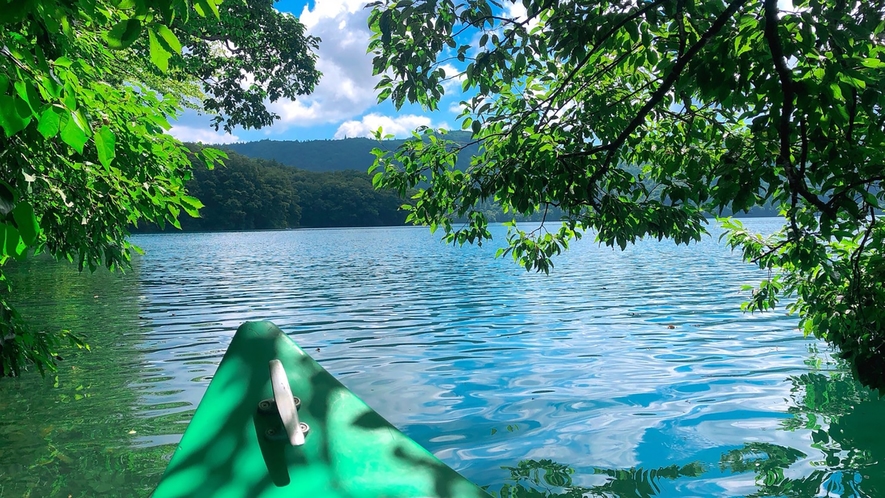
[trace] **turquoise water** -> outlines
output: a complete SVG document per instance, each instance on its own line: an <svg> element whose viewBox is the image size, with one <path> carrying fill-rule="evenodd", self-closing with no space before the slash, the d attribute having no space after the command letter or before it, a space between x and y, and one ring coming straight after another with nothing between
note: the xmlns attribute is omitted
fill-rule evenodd
<svg viewBox="0 0 885 498"><path fill-rule="evenodd" d="M146 252L127 274L78 275L66 265L34 260L14 271L24 310L35 322L71 327L93 345L93 353L69 353L56 377L0 380L0 496L144 496L153 488L238 325L246 320L271 319L381 414L462 474L493 491L514 490L517 496L849 496L879 496L885 493L885 438L876 435L885 407L838 369L825 346L802 337L795 318L784 313L743 314L741 284L754 284L766 276L711 238L688 247L647 240L620 252L583 241L560 258L550 276L525 272L509 259L494 259L495 245L457 248L444 245L421 227L240 233L144 235L133 238ZM763 231L775 230L777 220L749 220Z"/></svg>

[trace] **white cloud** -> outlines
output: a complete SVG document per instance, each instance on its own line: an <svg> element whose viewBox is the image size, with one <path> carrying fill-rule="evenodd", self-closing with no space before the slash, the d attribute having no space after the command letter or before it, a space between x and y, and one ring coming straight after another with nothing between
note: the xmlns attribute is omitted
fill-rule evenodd
<svg viewBox="0 0 885 498"><path fill-rule="evenodd" d="M454 114L459 115L468 107L462 104L463 101L459 101L457 102L452 102L448 107L448 111Z"/></svg>
<svg viewBox="0 0 885 498"><path fill-rule="evenodd" d="M305 6L299 17L310 35L319 37L323 41L319 44L317 67L324 75L312 94L300 98L295 102L285 99L269 105L270 109L282 117L273 127L273 133L279 133L290 127L334 123L359 115L376 103L374 88L378 78L372 76L372 55L365 53L370 34L367 24L369 10L364 8L365 0L317 0L312 10Z"/></svg>
<svg viewBox="0 0 885 498"><path fill-rule="evenodd" d="M179 125L173 125L169 131L170 135L183 142L201 142L207 144L213 144L232 143L240 140L236 135L215 132L209 129Z"/></svg>
<svg viewBox="0 0 885 498"><path fill-rule="evenodd" d="M506 17L512 18L520 22L527 19L527 11L524 5L520 2L513 2L506 6ZM539 25L539 19L536 15L532 20L530 20L526 26L526 30L530 31L535 27Z"/></svg>
<svg viewBox="0 0 885 498"><path fill-rule="evenodd" d="M364 0L316 0L313 11L309 9L309 5L305 5L301 13L298 17L301 23L310 30L327 19L339 19L342 15L346 16L362 10L366 3Z"/></svg>
<svg viewBox="0 0 885 498"><path fill-rule="evenodd" d="M372 54L366 54L370 33L367 23L370 10L365 8L366 0L317 0L308 4L299 12L293 12L305 26L308 34L321 39L317 53L317 68L324 74L311 95L300 96L297 100L281 99L275 103L266 102L268 109L281 117L273 125L262 130L265 136L289 134L293 128L339 126L335 136L365 136L382 125L388 133L404 136L418 126L447 127L443 124L433 124L430 118L413 115L394 117L381 116L374 108L377 102L374 87L380 77L372 75ZM176 124L173 134L183 140L198 140L215 143L227 143L238 141L239 137L214 133L208 129L202 130L195 117L186 111ZM442 66L449 78L444 84L447 92L460 96L460 85L464 77L454 65L447 64ZM253 80L247 74L246 86ZM249 136L254 136L252 132L242 131Z"/></svg>
<svg viewBox="0 0 885 498"><path fill-rule="evenodd" d="M439 66L444 70L447 79L442 83L446 93L449 94L454 92L460 94L461 92L463 82L466 78L465 74L454 66L450 64L443 64Z"/></svg>
<svg viewBox="0 0 885 498"><path fill-rule="evenodd" d="M393 117L381 115L376 113L372 113L362 117L359 121L351 120L341 123L333 138L339 139L347 137L371 137L373 132L382 127L384 134L392 134L398 137L406 137L415 129L420 126L426 126L434 128L450 128L445 122L434 124L429 117L417 115L401 115Z"/></svg>

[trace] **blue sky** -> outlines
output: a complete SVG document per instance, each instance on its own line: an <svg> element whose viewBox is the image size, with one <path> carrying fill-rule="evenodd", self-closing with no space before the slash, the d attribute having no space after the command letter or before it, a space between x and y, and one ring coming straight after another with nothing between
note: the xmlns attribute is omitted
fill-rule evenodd
<svg viewBox="0 0 885 498"><path fill-rule="evenodd" d="M369 11L363 8L367 0L318 0L308 3L303 1L283 0L276 4L277 10L293 13L307 28L309 33L322 39L318 53L318 67L324 75L313 94L291 101L284 99L269 105L281 118L273 126L258 130L235 129L232 134L217 133L209 125L210 117L190 111L182 115L170 133L182 140L209 143L224 143L265 139L282 140L307 140L367 136L381 125L387 133L404 136L420 125L449 128L458 127L456 110L461 99L459 89L447 94L435 113L427 113L418 106L407 106L397 112L389 102L377 106L374 88L378 78L372 76L371 54L366 53L369 36L367 21Z"/></svg>
<svg viewBox="0 0 885 498"><path fill-rule="evenodd" d="M309 140L367 136L380 127L387 133L403 138L420 125L438 128L460 128L457 117L462 97L458 83L451 81L439 106L439 111L432 113L425 112L420 106L408 105L397 112L390 103L377 104L374 87L379 78L372 75L372 55L366 53L369 36L367 21L369 11L364 8L368 0L315 0L311 3L300 0L282 0L275 5L278 10L292 13L306 26L308 33L322 39L318 52L318 68L324 75L313 93L293 101L283 99L269 105L281 118L272 126L258 130L235 129L231 135L215 131L209 126L210 118L192 111L184 112L170 133L181 140L216 144L267 139L280 140ZM504 14L510 17L525 17L525 10L520 2L504 2ZM780 9L792 9L791 0L778 0ZM443 66L447 74L454 74L458 72L453 66Z"/></svg>

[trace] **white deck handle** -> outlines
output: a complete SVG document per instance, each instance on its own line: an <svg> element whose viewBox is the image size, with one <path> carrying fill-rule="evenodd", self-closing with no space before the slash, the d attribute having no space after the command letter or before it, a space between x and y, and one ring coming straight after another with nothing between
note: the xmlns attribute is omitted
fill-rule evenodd
<svg viewBox="0 0 885 498"><path fill-rule="evenodd" d="M293 397L288 378L282 363L278 360L271 360L269 363L270 375L275 402L290 442L293 446L299 446L305 444L305 437L300 424L295 403Z"/></svg>

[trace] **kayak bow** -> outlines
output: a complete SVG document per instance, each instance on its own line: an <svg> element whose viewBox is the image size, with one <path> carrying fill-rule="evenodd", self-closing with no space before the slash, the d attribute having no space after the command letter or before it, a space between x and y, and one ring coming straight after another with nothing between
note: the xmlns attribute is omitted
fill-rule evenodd
<svg viewBox="0 0 885 498"><path fill-rule="evenodd" d="M153 498L200 497L415 498L489 498L487 494L394 427L326 371L271 322L247 322L238 329L163 476Z"/></svg>

